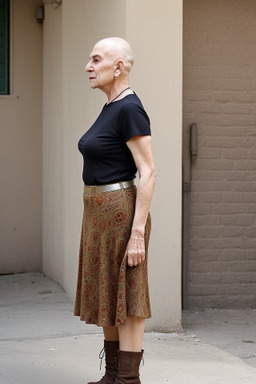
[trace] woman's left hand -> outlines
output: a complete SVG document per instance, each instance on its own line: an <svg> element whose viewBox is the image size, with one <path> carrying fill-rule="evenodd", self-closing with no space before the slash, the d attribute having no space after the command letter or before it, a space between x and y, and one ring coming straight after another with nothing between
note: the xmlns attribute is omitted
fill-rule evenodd
<svg viewBox="0 0 256 384"><path fill-rule="evenodd" d="M144 236L138 234L134 235L132 233L127 246L128 261L128 265L131 267L137 266L139 264L143 261L145 260L145 245Z"/></svg>

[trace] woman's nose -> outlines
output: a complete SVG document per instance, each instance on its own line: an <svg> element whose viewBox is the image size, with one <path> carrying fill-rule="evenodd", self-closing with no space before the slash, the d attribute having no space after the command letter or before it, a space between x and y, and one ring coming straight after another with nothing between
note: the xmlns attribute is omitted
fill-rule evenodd
<svg viewBox="0 0 256 384"><path fill-rule="evenodd" d="M85 71L88 72L91 70L91 66L89 61L85 68Z"/></svg>

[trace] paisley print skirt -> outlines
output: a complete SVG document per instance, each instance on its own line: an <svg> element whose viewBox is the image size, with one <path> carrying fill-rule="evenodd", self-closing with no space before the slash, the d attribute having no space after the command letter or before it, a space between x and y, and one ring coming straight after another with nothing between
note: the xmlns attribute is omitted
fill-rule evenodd
<svg viewBox="0 0 256 384"><path fill-rule="evenodd" d="M129 239L135 210L136 192L136 186L127 189L91 195L84 194L84 212L82 226L79 260L77 287L74 314L87 323L103 326L118 326L125 323L127 316L136 316L146 318L151 317L148 283L147 264L148 245L151 227L150 214L147 220L145 236L146 259L136 267L129 267L127 263L126 247Z"/></svg>

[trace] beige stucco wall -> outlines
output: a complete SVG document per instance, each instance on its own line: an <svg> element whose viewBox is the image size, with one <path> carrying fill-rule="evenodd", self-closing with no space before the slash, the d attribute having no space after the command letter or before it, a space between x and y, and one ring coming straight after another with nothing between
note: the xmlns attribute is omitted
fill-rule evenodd
<svg viewBox="0 0 256 384"><path fill-rule="evenodd" d="M45 5L45 17L43 29L43 39L44 43L43 48L43 116L43 249L43 271L50 277L64 286L64 227L65 208L64 201L64 145L63 110L63 78L62 35L62 7L55 10L49 5Z"/></svg>
<svg viewBox="0 0 256 384"><path fill-rule="evenodd" d="M0 144L0 173L1 177L0 198L0 273L8 273L28 271L41 271L41 218L42 174L41 170L42 164L41 138L42 120L41 108L42 102L41 98L42 88L42 28L35 19L35 8L41 2L37 0L11 0L11 63L10 67L11 81L11 91L9 96L0 96L1 135Z"/></svg>
<svg viewBox="0 0 256 384"><path fill-rule="evenodd" d="M179 326L181 313L181 275L181 151L182 85L181 81L182 71L182 2L178 0L144 1L135 1L127 1L127 37L133 48L136 60L131 84L141 98L151 118L153 150L158 175L156 188L152 205L153 228L149 264L153 318L148 322L148 326L159 327L164 330Z"/></svg>
<svg viewBox="0 0 256 384"><path fill-rule="evenodd" d="M83 72L91 49L95 42L106 36L120 36L128 39L133 47L136 59L131 81L131 86L141 98L151 118L153 139L153 148L158 176L154 199L152 205L153 227L149 267L153 318L147 322L147 329L160 329L166 331L179 328L181 319L181 147L181 85L182 15L181 2L177 0L158 2L153 1L119 0L86 2L82 0L64 0L61 6L56 10L47 4L44 26L44 83L43 106L43 269L46 274L61 283L72 298L75 294L80 228L82 216L82 191L83 187L81 179L82 159L77 149L77 141L97 116L105 100L104 94L97 90L93 91L89 88L87 75Z"/></svg>

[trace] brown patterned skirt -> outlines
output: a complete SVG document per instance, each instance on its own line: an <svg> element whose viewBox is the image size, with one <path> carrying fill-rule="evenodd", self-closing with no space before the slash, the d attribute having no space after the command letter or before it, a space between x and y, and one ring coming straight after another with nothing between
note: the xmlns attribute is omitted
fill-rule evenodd
<svg viewBox="0 0 256 384"><path fill-rule="evenodd" d="M148 246L151 227L151 220L149 215L147 221L145 235L146 259L136 267L129 267L127 263L126 247L129 239L135 210L136 192L136 186L121 190L101 193L94 195L84 195L84 209L79 258L78 279L74 314L87 323L103 326L118 326L125 323L127 316L136 316L146 318L151 316L148 285L147 264Z"/></svg>

